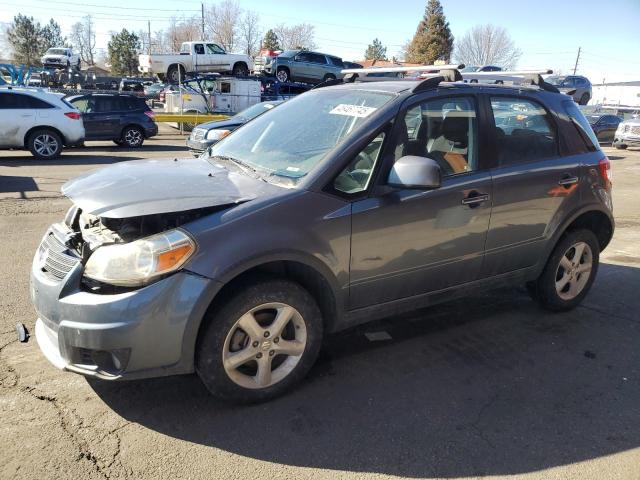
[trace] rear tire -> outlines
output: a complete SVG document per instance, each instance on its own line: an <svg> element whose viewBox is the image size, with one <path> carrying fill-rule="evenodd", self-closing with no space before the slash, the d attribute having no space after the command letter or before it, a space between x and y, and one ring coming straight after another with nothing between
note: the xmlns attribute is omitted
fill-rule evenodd
<svg viewBox="0 0 640 480"><path fill-rule="evenodd" d="M587 105L590 99L590 98L588 93L583 93L581 97L580 98L579 105Z"/></svg>
<svg viewBox="0 0 640 480"><path fill-rule="evenodd" d="M138 148L142 146L144 141L144 135L140 128L136 127L126 127L123 131L120 141L123 142L119 146L131 148Z"/></svg>
<svg viewBox="0 0 640 480"><path fill-rule="evenodd" d="M239 62L235 64L234 64L233 68L232 73L235 76L248 76L249 74L248 66L243 62Z"/></svg>
<svg viewBox="0 0 640 480"><path fill-rule="evenodd" d="M177 84L181 82L183 83L185 79L186 72L182 66L178 65L173 65L168 68L167 75L167 81L172 84Z"/></svg>
<svg viewBox="0 0 640 480"><path fill-rule="evenodd" d="M39 159L50 159L57 158L60 154L63 147L63 143L61 138L55 131L48 129L40 129L31 133L28 138L26 146L29 149L33 156Z"/></svg>
<svg viewBox="0 0 640 480"><path fill-rule="evenodd" d="M527 285L530 295L543 307L552 311L565 311L575 308L584 298L588 293L596 277L599 264L600 247L596 235L590 230L582 229L567 232L557 244L547 262L542 273L535 282L531 282Z"/></svg>
<svg viewBox="0 0 640 480"><path fill-rule="evenodd" d="M332 74L326 74L323 79L323 82L326 82L331 80L335 80L336 78L336 76Z"/></svg>
<svg viewBox="0 0 640 480"><path fill-rule="evenodd" d="M619 150L625 150L627 149L627 145L618 144L614 144L614 147Z"/></svg>
<svg viewBox="0 0 640 480"><path fill-rule="evenodd" d="M215 396L225 400L243 403L253 403L265 401L283 394L304 378L316 360L322 342L323 324L319 308L313 297L297 283L283 279L260 278L237 289L235 295L218 309L208 312L203 329L199 336L196 354L196 371L208 390Z"/></svg>

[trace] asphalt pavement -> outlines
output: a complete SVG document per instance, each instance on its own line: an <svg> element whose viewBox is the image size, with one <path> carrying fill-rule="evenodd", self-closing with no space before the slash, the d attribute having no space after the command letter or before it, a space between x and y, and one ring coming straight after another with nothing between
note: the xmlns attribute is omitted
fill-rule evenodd
<svg viewBox="0 0 640 480"><path fill-rule="evenodd" d="M33 255L47 225L60 220L70 203L60 195L60 186L69 178L111 163L142 158L187 156L183 138L173 133L148 141L141 150L126 150L106 142L88 142L88 148L71 150L56 161L36 161L26 152L0 151L0 470L0 479L98 479L102 478L279 479L459 478L594 479L640 479L640 209L637 194L640 177L640 151L605 149L613 164L616 234L602 257L597 280L583 305L568 313L552 314L540 309L518 285L357 328L327 338L319 361L306 380L291 394L266 404L244 407L222 404L210 397L195 375L111 384L56 370L43 357L34 338L26 344L17 343L14 325L20 321L33 330L35 314L29 300L28 273Z"/></svg>

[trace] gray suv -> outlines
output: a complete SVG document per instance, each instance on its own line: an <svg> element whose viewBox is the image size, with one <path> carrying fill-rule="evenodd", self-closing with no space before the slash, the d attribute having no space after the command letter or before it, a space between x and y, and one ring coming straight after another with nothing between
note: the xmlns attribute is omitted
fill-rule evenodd
<svg viewBox="0 0 640 480"><path fill-rule="evenodd" d="M571 75L567 76L553 76L546 79L547 82L557 87L561 92L569 94L574 100L581 105L587 105L592 97L592 84L586 77L577 75Z"/></svg>
<svg viewBox="0 0 640 480"><path fill-rule="evenodd" d="M338 79L343 77L341 72L344 67L342 60L338 57L315 52L300 50L289 50L282 53L276 57L269 57L263 71L267 75L273 75L281 82L295 81L296 82L318 83L326 81Z"/></svg>
<svg viewBox="0 0 640 480"><path fill-rule="evenodd" d="M325 334L505 284L524 283L540 305L555 312L574 308L585 298L598 272L599 256L610 240L614 229L609 162L576 104L542 82L541 87L470 84L433 80L343 84L311 90L252 120L211 147L207 157L123 162L69 181L62 191L73 203L64 220L49 227L35 256L31 272L31 296L37 312L36 337L45 356L59 368L107 380L130 379L196 372L213 395L239 402L258 402L280 395L305 377L318 355Z"/></svg>

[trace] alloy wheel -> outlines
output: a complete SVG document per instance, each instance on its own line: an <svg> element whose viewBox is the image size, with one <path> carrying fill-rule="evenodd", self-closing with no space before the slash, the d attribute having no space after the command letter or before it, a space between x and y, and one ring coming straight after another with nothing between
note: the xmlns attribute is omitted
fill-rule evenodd
<svg viewBox="0 0 640 480"><path fill-rule="evenodd" d="M286 71L285 70L281 70L276 73L276 78L281 82L286 82L288 79L288 75Z"/></svg>
<svg viewBox="0 0 640 480"><path fill-rule="evenodd" d="M222 359L225 372L234 383L248 389L262 389L272 386L285 378L299 363L305 350L307 341L307 328L302 315L292 306L278 302L273 302L254 307L239 318L227 334L224 344Z"/></svg>
<svg viewBox="0 0 640 480"><path fill-rule="evenodd" d="M134 147L140 145L142 142L142 136L141 132L135 129L130 129L125 132L124 140L128 145Z"/></svg>
<svg viewBox="0 0 640 480"><path fill-rule="evenodd" d="M58 151L59 145L57 139L47 133L43 133L34 138L34 148L38 155L45 157L50 157L54 155Z"/></svg>
<svg viewBox="0 0 640 480"><path fill-rule="evenodd" d="M560 261L556 272L555 283L556 292L560 298L566 301L572 300L580 294L588 282L593 266L593 254L591 249L587 243L583 242L578 242L573 245L565 252Z"/></svg>

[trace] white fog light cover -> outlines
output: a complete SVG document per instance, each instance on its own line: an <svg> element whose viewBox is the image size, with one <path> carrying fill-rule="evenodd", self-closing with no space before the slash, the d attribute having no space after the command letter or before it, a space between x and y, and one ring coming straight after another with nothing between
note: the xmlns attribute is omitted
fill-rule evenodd
<svg viewBox="0 0 640 480"><path fill-rule="evenodd" d="M85 267L84 275L89 278L104 283L120 286L143 286L158 277L177 270L189 259L196 249L195 243L185 232L176 229L127 243L108 245L97 248L90 256Z"/></svg>
<svg viewBox="0 0 640 480"><path fill-rule="evenodd" d="M222 129L212 129L207 132L206 137L207 140L213 140L218 141L224 138L230 134L231 132L230 130Z"/></svg>

